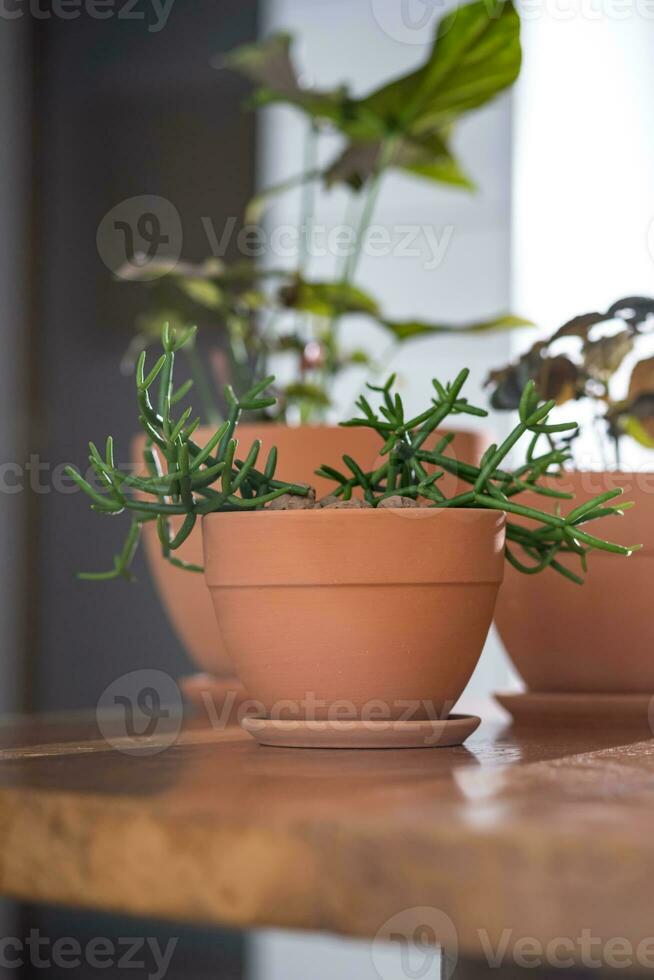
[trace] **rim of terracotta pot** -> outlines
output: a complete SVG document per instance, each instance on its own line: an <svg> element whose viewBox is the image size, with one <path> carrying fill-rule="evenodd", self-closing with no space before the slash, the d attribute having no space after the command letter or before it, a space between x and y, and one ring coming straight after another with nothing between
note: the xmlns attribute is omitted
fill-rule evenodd
<svg viewBox="0 0 654 980"><path fill-rule="evenodd" d="M449 583L499 583L503 580L505 513L481 508L451 509L441 508L317 509L210 514L202 518L205 555L205 577L209 587L254 587L268 585L325 585Z"/></svg>

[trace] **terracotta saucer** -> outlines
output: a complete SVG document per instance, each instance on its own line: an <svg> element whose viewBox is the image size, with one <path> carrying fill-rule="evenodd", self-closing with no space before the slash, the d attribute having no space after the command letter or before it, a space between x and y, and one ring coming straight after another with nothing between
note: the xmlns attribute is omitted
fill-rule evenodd
<svg viewBox="0 0 654 980"><path fill-rule="evenodd" d="M513 694L496 694L495 699L512 717L516 724L608 727L612 725L644 728L651 731L654 724L654 697L646 694L599 694L533 693L528 692Z"/></svg>
<svg viewBox="0 0 654 980"><path fill-rule="evenodd" d="M304 748L370 749L449 747L461 745L478 727L481 721L480 717L469 715L451 715L447 720L379 721L296 721L246 717L241 720L241 727L262 745Z"/></svg>

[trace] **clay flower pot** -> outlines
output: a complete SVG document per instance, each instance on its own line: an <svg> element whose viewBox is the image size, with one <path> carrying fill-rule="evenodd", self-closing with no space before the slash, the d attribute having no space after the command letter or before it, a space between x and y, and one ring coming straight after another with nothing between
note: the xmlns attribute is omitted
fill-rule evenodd
<svg viewBox="0 0 654 980"><path fill-rule="evenodd" d="M252 514L212 514L202 519L205 549L205 575L227 651L247 692L268 719L330 720L447 718L478 662L488 632L504 568L504 514L482 510L413 509L263 511Z"/></svg>
<svg viewBox="0 0 654 980"><path fill-rule="evenodd" d="M341 428L337 426L313 426L291 427L268 424L240 424L237 431L240 444L248 447L256 439L261 439L263 459L273 444L279 449L278 477L285 480L307 483L315 487L319 497L328 493L333 484L315 476L315 470L323 463L341 469L343 454L349 454L363 465L373 465L379 457L380 439L372 430L360 428ZM193 662L203 671L218 677L233 676L233 669L226 652L203 576L177 569L162 558L155 525L146 525L144 532L145 555L159 595L173 627ZM459 432L453 447L463 460L479 459L487 441L481 436L471 432ZM183 560L200 566L204 563L201 532L199 524L177 554ZM132 442L132 462L137 471L141 471L144 436L139 435ZM201 445L213 434L210 428L199 428L194 439Z"/></svg>
<svg viewBox="0 0 654 980"><path fill-rule="evenodd" d="M652 590L654 579L654 474L570 472L561 480L551 480L551 485L576 495L575 505L603 491L623 487L625 501L635 501L636 506L621 517L608 517L599 523L594 533L625 545L643 543L643 549L626 558L597 551L588 556L588 572L583 586L575 585L551 570L532 576L521 574L508 565L496 610L496 622L504 646L530 692L554 694L654 694L654 624ZM519 501L547 506L548 498L524 494ZM578 560L569 566L578 572Z"/></svg>

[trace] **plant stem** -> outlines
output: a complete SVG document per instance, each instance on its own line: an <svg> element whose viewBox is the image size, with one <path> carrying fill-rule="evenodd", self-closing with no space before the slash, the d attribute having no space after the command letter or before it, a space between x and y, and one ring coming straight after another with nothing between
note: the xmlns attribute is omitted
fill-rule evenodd
<svg viewBox="0 0 654 980"><path fill-rule="evenodd" d="M309 258L308 242L312 232L315 207L315 180L309 179L302 185L299 229L300 237L298 263L298 270L301 277L305 274L308 266ZM315 122L311 121L307 128L304 146L304 173L314 173L316 164L317 142L318 131Z"/></svg>
<svg viewBox="0 0 654 980"><path fill-rule="evenodd" d="M195 342L183 348L201 405L205 423L216 426L221 423L222 419L219 412L199 354Z"/></svg>
<svg viewBox="0 0 654 980"><path fill-rule="evenodd" d="M369 180L366 197L357 226L353 252L346 259L340 281L343 291L352 284L361 258L364 240L375 210L383 175L391 160L397 137L388 135L382 142L374 171ZM326 376L335 375L338 368L338 331L342 312L337 309L331 318L327 332L329 339L328 362L325 369ZM349 205L345 225L349 227Z"/></svg>
<svg viewBox="0 0 654 980"><path fill-rule="evenodd" d="M392 157L396 145L397 137L389 135L385 137L381 145L375 169L369 181L367 194L361 214L357 230L354 250L348 259L342 281L345 286L351 284L355 276L362 253L364 239L372 219L378 198L382 179Z"/></svg>

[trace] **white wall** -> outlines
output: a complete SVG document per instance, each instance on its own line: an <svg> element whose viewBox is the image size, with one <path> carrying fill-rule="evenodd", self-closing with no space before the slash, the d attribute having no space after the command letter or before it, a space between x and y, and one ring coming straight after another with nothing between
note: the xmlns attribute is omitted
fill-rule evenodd
<svg viewBox="0 0 654 980"><path fill-rule="evenodd" d="M516 91L515 120L513 259L514 304L550 331L575 314L604 309L623 295L654 294L654 117L652 106L654 87L654 9L638 0L621 4L610 0L594 5L592 19L589 4L571 0L566 4L542 4L523 22L524 66ZM624 441L624 467L652 466L651 456ZM580 461L586 466L602 466L596 438L585 438ZM573 418L590 418L588 411L565 405L559 412ZM650 343L626 364L621 378L623 386L634 359L654 353Z"/></svg>

